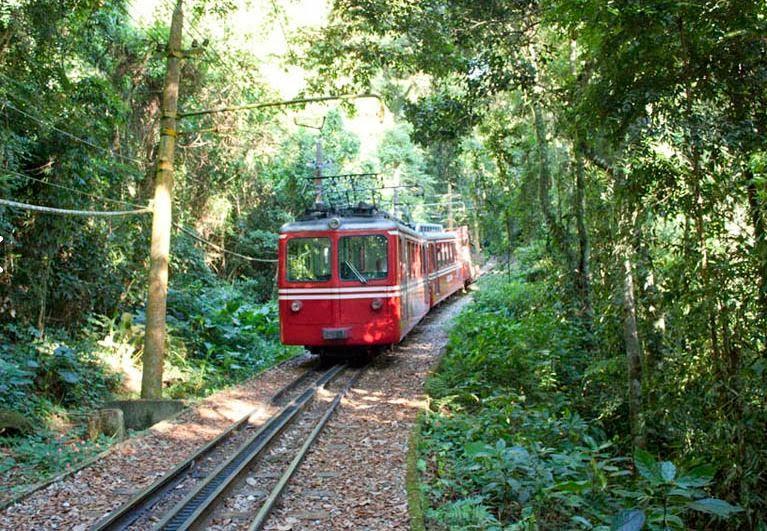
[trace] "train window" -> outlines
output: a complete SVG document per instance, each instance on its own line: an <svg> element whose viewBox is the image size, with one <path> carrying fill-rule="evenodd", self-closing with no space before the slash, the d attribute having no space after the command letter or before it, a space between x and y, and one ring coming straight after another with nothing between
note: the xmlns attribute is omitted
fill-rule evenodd
<svg viewBox="0 0 767 531"><path fill-rule="evenodd" d="M330 238L317 237L319 238L293 238L287 241L287 281L326 281L331 278L330 255Z"/></svg>
<svg viewBox="0 0 767 531"><path fill-rule="evenodd" d="M408 247L406 241L403 236L398 239L399 247L400 276L402 279L406 279L408 275L408 270L407 265L409 261L408 254Z"/></svg>
<svg viewBox="0 0 767 531"><path fill-rule="evenodd" d="M379 235L369 235L365 236L351 236L339 238L339 263L340 279L345 280L357 280L366 282L368 280L382 279L388 277L388 243L386 237Z"/></svg>

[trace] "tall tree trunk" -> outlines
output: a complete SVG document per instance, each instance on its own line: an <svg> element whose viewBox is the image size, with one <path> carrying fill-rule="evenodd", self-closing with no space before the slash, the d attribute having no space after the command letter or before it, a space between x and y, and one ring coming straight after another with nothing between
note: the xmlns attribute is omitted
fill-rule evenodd
<svg viewBox="0 0 767 531"><path fill-rule="evenodd" d="M181 71L181 48L183 19L182 0L177 0L173 15L168 45L167 69L163 97L162 115L159 146L156 167L154 205L150 259L149 283L147 296L141 398L148 399L158 399L162 397L162 387L166 332L166 313L172 220L172 195L178 95Z"/></svg>
<svg viewBox="0 0 767 531"><path fill-rule="evenodd" d="M618 258L621 262L622 284L622 301L624 317L624 324L623 331L625 346L627 366L629 418L633 448L644 448L645 440L642 398L642 353L638 330L634 289L634 277L631 246L624 242L619 247L620 252Z"/></svg>
<svg viewBox="0 0 767 531"><path fill-rule="evenodd" d="M548 151L549 150L546 126L539 103L533 99L532 107L534 116L537 149L539 161L539 172L538 193L542 213L550 234L552 242L557 252L565 259L568 275L572 276L574 260L573 254L568 244L567 234L562 226L558 221L552 207L550 195L551 191L551 171Z"/></svg>
<svg viewBox="0 0 767 531"><path fill-rule="evenodd" d="M627 366L627 386L629 413L629 422L632 438L632 443L635 448L643 448L645 444L645 426L643 404L643 359L642 344L640 340L635 295L634 266L631 240L637 226L637 212L625 197L625 177L622 171L614 169L609 163L590 150L584 148L583 154L589 161L602 170L613 179L615 191L615 218L617 222L617 231L616 259L620 273L620 279L615 290L620 292L623 314L623 328L624 344Z"/></svg>
<svg viewBox="0 0 767 531"><path fill-rule="evenodd" d="M574 209L576 216L576 228L578 239L578 254L576 266L576 275L578 279L578 287L582 313L582 317L587 327L591 332L593 323L593 311L591 299L590 256L590 241L586 221L585 176L584 163L580 144L577 140L574 149L574 159L576 182L574 197Z"/></svg>
<svg viewBox="0 0 767 531"><path fill-rule="evenodd" d="M646 361L644 366L647 371L652 371L660 363L664 356L664 349L663 345L666 328L665 315L661 306L661 298L655 281L654 268L648 247L643 240L642 224L638 222L635 233L635 251L637 255L636 276L639 282L638 291L644 304L638 304L646 313L648 324L644 329L645 345L644 352Z"/></svg>
<svg viewBox="0 0 767 531"><path fill-rule="evenodd" d="M692 56L683 22L680 16L677 20L680 38L680 43L685 63L684 95L685 111L688 124L685 132L691 165L691 171L688 178L688 186L692 194L694 203L693 211L698 250L700 258L700 273L703 286L704 307L707 317L713 358L721 370L723 360L721 353L719 337L717 326L717 315L716 300L712 304L711 298L716 299L716 294L712 293L708 251L706 243L704 214L705 206L700 184L702 180L701 161L701 155L699 145L699 133L693 109L693 87Z"/></svg>
<svg viewBox="0 0 767 531"><path fill-rule="evenodd" d="M767 223L765 209L761 203L759 198L760 194L751 168L747 168L745 174L749 207L752 224L754 232L754 252L756 259L756 263L760 277L759 282L758 297L760 302L763 320L767 323L767 232L766 227ZM762 194L767 195L767 185L762 183Z"/></svg>
<svg viewBox="0 0 767 531"><path fill-rule="evenodd" d="M507 235L507 276L510 280L511 276L511 261L512 241L513 237L512 222L509 212L508 207L504 210L505 218L505 223Z"/></svg>
<svg viewBox="0 0 767 531"><path fill-rule="evenodd" d="M617 202L617 231L618 243L616 247L620 273L620 286L623 314L623 334L627 368L629 422L633 448L645 448L645 426L643 408L643 356L639 333L635 292L633 249L631 241L637 222L637 211L626 197L625 186L625 177L622 171L613 172L615 183L615 192L620 198Z"/></svg>

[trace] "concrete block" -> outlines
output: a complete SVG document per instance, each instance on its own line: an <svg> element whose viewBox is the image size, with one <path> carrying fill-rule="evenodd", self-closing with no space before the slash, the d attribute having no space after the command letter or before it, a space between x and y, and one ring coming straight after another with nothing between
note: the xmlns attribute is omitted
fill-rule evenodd
<svg viewBox="0 0 767 531"><path fill-rule="evenodd" d="M98 437L99 434L103 434L109 437L112 437L119 441L125 439L125 433L124 416L122 410L115 408L110 408L106 409L102 409L96 412L89 418L88 425L88 437L93 440Z"/></svg>
<svg viewBox="0 0 767 531"><path fill-rule="evenodd" d="M140 399L138 400L124 400L112 401L106 405L110 408L116 408L122 410L124 418L125 427L134 430L143 430L159 422L167 419L179 413L187 405L181 400L173 400L167 399L158 400Z"/></svg>

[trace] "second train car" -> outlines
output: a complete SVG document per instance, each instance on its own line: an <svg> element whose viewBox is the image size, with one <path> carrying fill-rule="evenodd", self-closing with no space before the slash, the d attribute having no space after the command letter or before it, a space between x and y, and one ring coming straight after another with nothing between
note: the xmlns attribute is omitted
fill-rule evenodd
<svg viewBox="0 0 767 531"><path fill-rule="evenodd" d="M474 280L467 228L446 231L436 224L409 225L365 204L342 212L316 211L282 227L279 236L278 285L281 341L285 344L305 346L311 351L327 357L347 354L353 350L378 348L399 343L433 307Z"/></svg>

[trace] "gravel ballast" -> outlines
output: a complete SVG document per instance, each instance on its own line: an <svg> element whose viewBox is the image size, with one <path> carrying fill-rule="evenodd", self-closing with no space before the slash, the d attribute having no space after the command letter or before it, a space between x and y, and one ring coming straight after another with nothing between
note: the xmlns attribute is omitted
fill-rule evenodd
<svg viewBox="0 0 767 531"><path fill-rule="evenodd" d="M454 298L430 313L406 340L391 352L379 356L346 397L288 486L264 529L275 531L330 529L379 530L409 529L406 486L406 463L409 437L418 414L426 405L423 392L424 381L437 362L447 340L448 326L451 320L471 299L467 296Z"/></svg>

